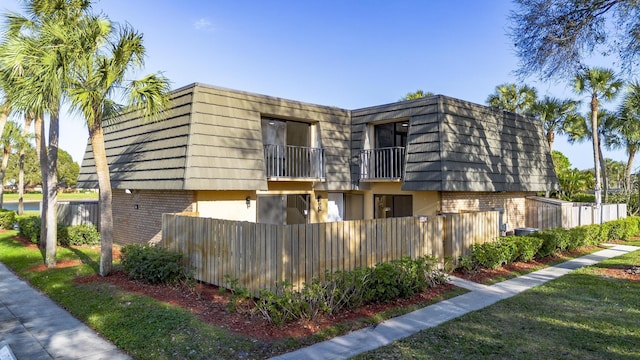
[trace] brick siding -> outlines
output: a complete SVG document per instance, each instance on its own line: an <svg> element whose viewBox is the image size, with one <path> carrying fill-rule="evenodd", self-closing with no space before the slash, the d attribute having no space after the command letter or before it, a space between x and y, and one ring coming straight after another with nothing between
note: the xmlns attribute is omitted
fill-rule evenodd
<svg viewBox="0 0 640 360"><path fill-rule="evenodd" d="M141 244L161 242L162 213L191 212L195 198L195 193L190 191L146 190L132 190L133 194L128 194L123 190L114 188L113 193L114 243L121 245L137 243Z"/></svg>
<svg viewBox="0 0 640 360"><path fill-rule="evenodd" d="M482 192L442 192L442 213L448 213L464 211L487 211L496 208L503 208L505 211L502 222L507 223L510 229L525 227L526 217L526 212L525 197L534 195L537 193L525 192L502 192L498 193Z"/></svg>

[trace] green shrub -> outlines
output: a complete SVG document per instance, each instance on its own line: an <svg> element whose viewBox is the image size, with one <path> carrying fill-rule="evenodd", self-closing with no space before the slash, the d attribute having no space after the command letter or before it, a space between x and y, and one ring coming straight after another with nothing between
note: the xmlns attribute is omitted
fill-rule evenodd
<svg viewBox="0 0 640 360"><path fill-rule="evenodd" d="M41 221L39 216L17 216L16 219L18 224L19 236L21 236L31 240L34 244L39 242Z"/></svg>
<svg viewBox="0 0 640 360"><path fill-rule="evenodd" d="M586 226L580 226L568 230L567 234L569 239L568 241L567 250L571 251L588 246L593 243L597 239L599 232L599 227L593 230L592 230Z"/></svg>
<svg viewBox="0 0 640 360"><path fill-rule="evenodd" d="M616 240L627 240L638 233L638 225L636 219L629 217L612 221L605 223L609 226L608 237L607 241Z"/></svg>
<svg viewBox="0 0 640 360"><path fill-rule="evenodd" d="M355 308L363 304L383 302L405 296L410 296L427 288L446 281L446 275L437 270L437 260L433 257L426 256L414 260L406 258L379 264L372 268L364 268L325 274L324 279L313 279L311 283L305 283L301 291L294 291L291 282L279 283L276 291L262 291L255 303L255 311L272 323L280 325L288 321L300 319L314 319L319 313L332 314L343 309Z"/></svg>
<svg viewBox="0 0 640 360"><path fill-rule="evenodd" d="M0 210L0 228L10 230L8 229L13 229L14 225L16 221L16 212L11 210L1 209Z"/></svg>
<svg viewBox="0 0 640 360"><path fill-rule="evenodd" d="M536 257L544 257L552 255L565 250L568 248L570 239L568 231L562 228L553 228L555 229L550 229L539 231L528 236L539 238L543 240L542 246L541 246L536 255Z"/></svg>
<svg viewBox="0 0 640 360"><path fill-rule="evenodd" d="M140 245L136 244L124 246L121 250L121 264L124 271L130 279L139 280L150 284L175 283L186 279L187 273L182 263L183 255L179 253L170 252L159 247L147 245Z"/></svg>
<svg viewBox="0 0 640 360"><path fill-rule="evenodd" d="M472 255L476 262L480 265L487 268L496 268L511 262L517 258L517 247L513 242L509 241L498 240L498 241L479 244L474 244L471 248Z"/></svg>
<svg viewBox="0 0 640 360"><path fill-rule="evenodd" d="M477 269L478 265L473 256L474 255L463 255L459 257L459 267L467 271L472 271Z"/></svg>
<svg viewBox="0 0 640 360"><path fill-rule="evenodd" d="M578 227L579 228L584 228L586 231L585 238L585 242L587 246L596 246L601 243L608 241L608 229L601 226L602 225L592 224L594 225L589 225Z"/></svg>
<svg viewBox="0 0 640 360"><path fill-rule="evenodd" d="M407 257L401 259L379 264L374 267L368 280L369 292L364 302L386 302L399 297L408 297L416 293L424 290L434 284L429 282L433 277L436 262L434 257L424 257L413 260Z"/></svg>
<svg viewBox="0 0 640 360"><path fill-rule="evenodd" d="M526 236L509 236L501 240L504 242L512 242L515 246L516 249L515 254L515 260L527 261L531 261L539 250L542 245L543 241L542 239L536 237Z"/></svg>
<svg viewBox="0 0 640 360"><path fill-rule="evenodd" d="M70 245L74 246L83 245L96 245L100 243L100 235L95 226L88 224L82 224L67 227L58 225L58 244L67 246Z"/></svg>

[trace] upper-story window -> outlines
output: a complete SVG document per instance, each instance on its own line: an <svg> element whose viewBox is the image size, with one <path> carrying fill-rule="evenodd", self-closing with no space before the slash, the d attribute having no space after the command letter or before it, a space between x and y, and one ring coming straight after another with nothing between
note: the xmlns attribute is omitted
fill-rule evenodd
<svg viewBox="0 0 640 360"><path fill-rule="evenodd" d="M263 145L278 145L301 146L311 147L311 124L302 122L270 118L262 118L262 127Z"/></svg>
<svg viewBox="0 0 640 360"><path fill-rule="evenodd" d="M407 144L407 140L409 125L407 121L396 122L373 125L373 143L365 141L364 149L360 153L360 180L389 180L396 181L402 178L404 170L405 158L405 148Z"/></svg>
<svg viewBox="0 0 640 360"><path fill-rule="evenodd" d="M375 148L402 147L405 147L407 143L408 126L408 122L396 122L394 123L390 123L375 125L374 129L375 143Z"/></svg>
<svg viewBox="0 0 640 360"><path fill-rule="evenodd" d="M265 117L261 120L267 178L271 180L304 179L324 179L324 156L323 151L318 145L316 124Z"/></svg>

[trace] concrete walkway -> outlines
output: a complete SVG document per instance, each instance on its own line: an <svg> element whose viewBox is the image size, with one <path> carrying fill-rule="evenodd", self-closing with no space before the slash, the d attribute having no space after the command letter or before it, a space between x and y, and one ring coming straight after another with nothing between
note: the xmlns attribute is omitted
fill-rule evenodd
<svg viewBox="0 0 640 360"><path fill-rule="evenodd" d="M275 357L273 359L345 359L390 344L394 341L405 338L418 332L441 324L452 319L483 308L559 277L581 267L592 265L607 259L640 249L640 247L621 245L611 245L609 249L603 250L519 277L490 286L481 285L457 278L451 278L452 284L471 290L467 293L383 322L375 326L366 328L292 352Z"/></svg>
<svg viewBox="0 0 640 360"><path fill-rule="evenodd" d="M50 359L80 359L84 360L111 359L132 359L120 351L116 346L104 339L51 300L19 278L4 265L0 262L0 351L9 347L17 359L41 360Z"/></svg>

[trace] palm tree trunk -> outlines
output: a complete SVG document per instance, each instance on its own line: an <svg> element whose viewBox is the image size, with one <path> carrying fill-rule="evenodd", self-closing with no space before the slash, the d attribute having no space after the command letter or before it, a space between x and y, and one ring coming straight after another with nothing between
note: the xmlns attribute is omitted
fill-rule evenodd
<svg viewBox="0 0 640 360"><path fill-rule="evenodd" d="M45 217L48 207L48 196L43 196L46 194L48 173L46 144L44 140L44 132L45 134L44 122L41 116L37 116L34 121L34 126L36 149L35 149L40 163L42 187L43 195L40 210L41 221L40 238L39 245L40 249L44 249L46 245L46 239L47 231Z"/></svg>
<svg viewBox="0 0 640 360"><path fill-rule="evenodd" d="M58 157L58 137L60 124L58 118L58 112L54 111L49 116L49 147L45 145L43 134L44 134L44 121L40 122L40 169L42 172L42 189L43 193L42 200L40 240L44 239L45 247L45 256L44 263L47 268L52 268L56 266L56 252L58 229L57 225L56 206L58 198L58 173L57 169Z"/></svg>
<svg viewBox="0 0 640 360"><path fill-rule="evenodd" d="M625 185L626 187L625 191L627 195L627 199L629 200L632 193L631 183L632 169L636 151L635 148L628 148L628 158L625 177Z"/></svg>
<svg viewBox="0 0 640 360"><path fill-rule="evenodd" d="M57 199L57 164L58 150L59 128L59 112L51 112L49 124L49 143L47 149L47 165L48 167L46 197L47 195L47 209L45 214L46 228L46 244L45 265L49 268L55 267L56 263L57 237L57 213L56 209Z"/></svg>
<svg viewBox="0 0 640 360"><path fill-rule="evenodd" d="M598 123L597 118L598 106L598 102L595 93L592 97L591 106L592 135L593 147L594 164L595 180L595 202L596 206L600 206L602 202L601 195L601 179L599 159L599 144Z"/></svg>
<svg viewBox="0 0 640 360"><path fill-rule="evenodd" d="M552 149L555 138L555 133L553 129L549 129L547 132L546 136L549 147L550 152L552 152Z"/></svg>
<svg viewBox="0 0 640 360"><path fill-rule="evenodd" d="M4 179L6 172L6 171L8 164L10 152L11 149L10 146L5 146L3 150L3 156L0 171L0 209L4 208L3 207L4 185Z"/></svg>
<svg viewBox="0 0 640 360"><path fill-rule="evenodd" d="M604 190L604 204L608 203L609 187L608 171L606 166L606 162L603 155L600 145L598 151L600 163L602 171L602 175Z"/></svg>
<svg viewBox="0 0 640 360"><path fill-rule="evenodd" d="M100 276L106 276L110 275L112 268L113 225L112 208L112 192L111 188L109 170L104 142L104 135L101 123L99 121L90 131L90 138L98 180L99 192L100 222L101 251L100 264Z"/></svg>
<svg viewBox="0 0 640 360"><path fill-rule="evenodd" d="M24 211L24 171L25 151L24 147L21 147L19 155L19 164L18 187L18 215L23 215ZM25 126L23 130L22 137L26 138L33 119L32 115L25 115Z"/></svg>

